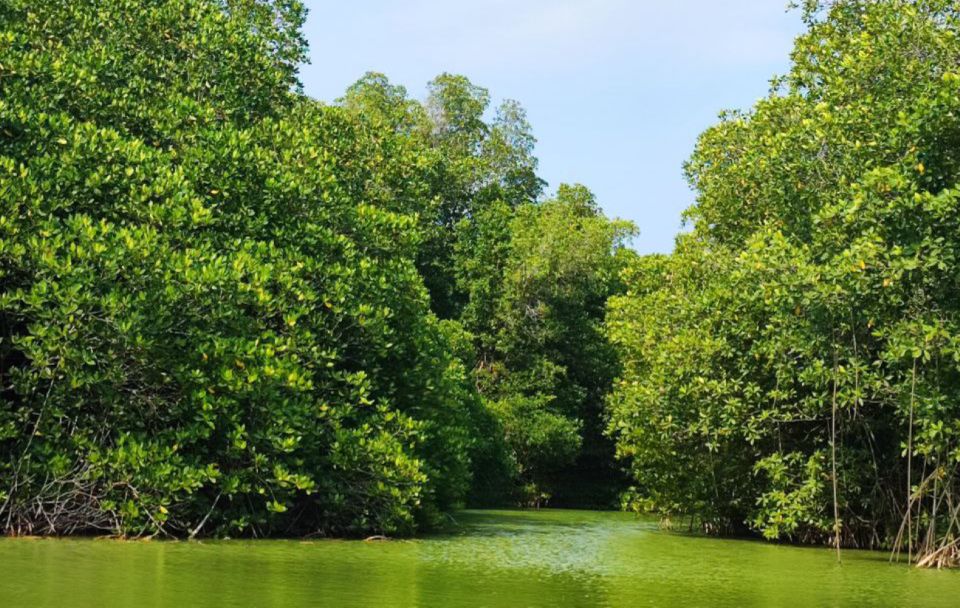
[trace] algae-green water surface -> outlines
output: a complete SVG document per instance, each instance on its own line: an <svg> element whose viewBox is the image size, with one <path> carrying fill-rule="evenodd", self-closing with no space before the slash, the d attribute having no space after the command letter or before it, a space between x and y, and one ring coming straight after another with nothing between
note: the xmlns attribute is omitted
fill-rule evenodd
<svg viewBox="0 0 960 608"><path fill-rule="evenodd" d="M637 519L628 514L546 510L541 512L473 511L458 514L459 527L450 535L383 542L319 540L307 541L124 542L104 540L0 539L0 607L190 607L199 606L298 607L485 606L489 607L646 606L957 606L960 601L960 572L926 571L888 564L886 554L847 550L839 566L829 549L779 546L757 542L713 539L661 532L653 521Z"/></svg>

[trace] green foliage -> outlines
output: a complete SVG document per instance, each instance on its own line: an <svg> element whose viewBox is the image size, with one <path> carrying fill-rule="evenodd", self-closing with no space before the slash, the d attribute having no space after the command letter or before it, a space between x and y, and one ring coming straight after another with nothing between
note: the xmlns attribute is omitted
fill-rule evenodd
<svg viewBox="0 0 960 608"><path fill-rule="evenodd" d="M489 92L461 76L443 74L429 84L427 100L421 105L380 74L368 74L349 89L340 104L377 130L384 127L396 134L417 161L399 184L420 183L417 197L402 198L417 215L422 236L416 263L431 295L431 306L458 338L458 354L471 369L484 404L472 413L477 435L472 454L476 482L471 495L475 503L535 502L559 492L561 502L603 504L607 499L579 486L595 480L608 495L615 484L611 442L602 435L602 402L617 367L616 357L601 329L606 297L620 289L619 270L630 255L623 245L635 230L629 223L604 219L592 195L585 187L560 185L555 201L538 202L544 183L537 177L531 128L519 103L506 100L488 122Z"/></svg>
<svg viewBox="0 0 960 608"><path fill-rule="evenodd" d="M586 188L561 186L556 200L542 203L532 131L521 105L507 100L489 117L490 94L461 76L443 74L430 83L428 100L420 104L380 74L367 74L330 107L300 94L296 68L306 57L303 5L296 0L8 1L0 4L0 419L0 528L9 533L106 532L129 535L220 535L405 533L437 521L467 497L500 504L545 494L582 478L611 473L612 446L601 435L601 403L618 363L600 327L606 298L618 290L632 226L604 218Z"/></svg>
<svg viewBox="0 0 960 608"><path fill-rule="evenodd" d="M807 6L808 31L796 41L792 69L751 112L723 114L720 123L703 134L687 167L698 201L688 212L694 232L679 239L674 255L641 259L623 275L630 291L611 302L608 328L623 357L625 371L609 403L619 454L630 461L638 494L662 511L696 516L717 531L750 525L767 537L824 540L835 535L833 486L842 542L861 546L894 545L905 513L903 539L914 539L928 551L951 546L958 532L942 505L955 500L960 450L957 359L958 285L958 210L960 77L955 72L960 46L960 16L955 3L936 0L847 1Z"/></svg>
<svg viewBox="0 0 960 608"><path fill-rule="evenodd" d="M606 219L598 210L591 193L581 186L560 186L556 200L519 207L507 224L507 207L493 207L464 227L473 234L477 252L461 276L470 287L471 299L464 318L475 333L479 351L477 375L481 391L503 426L505 439L517 467L516 479L537 497L542 492L573 504L587 499L578 487L585 479L613 485L612 448L601 434L603 397L616 373L618 360L602 330L605 300L619 288L619 272L630 253L623 244L635 231L629 222ZM490 277L493 269L502 269L500 276Z"/></svg>
<svg viewBox="0 0 960 608"><path fill-rule="evenodd" d="M462 500L470 481L471 409L478 407L465 367L451 353L447 333L432 315L416 262L421 236L412 204L430 186L417 179L420 162L403 129L376 129L347 108L322 107L291 90L305 50L299 30L304 10L298 2L188 0L147 2L5 2L0 21L0 342L0 493L0 525L9 532L105 530L125 534L223 534L403 532Z"/></svg>

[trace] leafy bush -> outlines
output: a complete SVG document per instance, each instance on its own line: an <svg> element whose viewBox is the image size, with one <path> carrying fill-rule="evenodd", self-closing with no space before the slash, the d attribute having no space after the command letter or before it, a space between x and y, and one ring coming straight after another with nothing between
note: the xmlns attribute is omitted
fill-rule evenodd
<svg viewBox="0 0 960 608"><path fill-rule="evenodd" d="M67 532L99 529L128 534L268 534L401 532L462 500L469 484L470 410L475 400L463 365L451 355L446 334L429 311L429 299L415 264L420 233L408 202L419 196L420 181L398 179L417 163L398 134L374 130L347 109L320 106L291 90L306 49L299 32L304 12L298 1L225 0L13 2L0 7L0 199L0 350L3 393L0 404L0 525L9 532Z"/></svg>
<svg viewBox="0 0 960 608"><path fill-rule="evenodd" d="M916 546L939 559L956 553L956 514L942 505L954 503L957 491L960 371L956 354L958 311L958 141L960 18L956 3L937 0L806 2L807 32L796 41L792 69L752 111L728 113L701 137L687 170L698 200L688 212L694 231L680 238L674 255L643 259L625 274L630 291L610 304L609 333L620 350L626 369L609 404L620 455L630 461L639 494L664 511L691 514L719 530L750 526L769 537L841 542L859 546Z"/></svg>

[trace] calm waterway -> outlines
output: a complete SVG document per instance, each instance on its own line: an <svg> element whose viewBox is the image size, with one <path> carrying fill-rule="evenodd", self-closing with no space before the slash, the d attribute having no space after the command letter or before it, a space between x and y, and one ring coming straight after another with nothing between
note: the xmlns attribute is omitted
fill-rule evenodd
<svg viewBox="0 0 960 608"><path fill-rule="evenodd" d="M960 571L924 571L888 563L886 554L846 550L840 566L830 550L698 537L659 531L655 522L620 513L545 510L540 512L470 511L458 514L459 527L450 535L381 542L320 540L304 541L129 542L106 540L0 539L0 607L178 607L413 607L513 607L761 606L925 606L960 606Z"/></svg>

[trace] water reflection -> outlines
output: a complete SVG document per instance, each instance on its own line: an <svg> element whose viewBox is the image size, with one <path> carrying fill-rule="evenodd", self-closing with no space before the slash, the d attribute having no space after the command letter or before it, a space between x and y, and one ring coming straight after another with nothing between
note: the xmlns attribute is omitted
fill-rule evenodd
<svg viewBox="0 0 960 608"><path fill-rule="evenodd" d="M99 607L272 606L453 606L738 606L953 606L960 595L960 573L920 571L888 564L882 554L848 551L839 566L829 550L693 537L660 532L654 524L622 513L481 511L458 514L460 526L451 533L421 539L372 543L341 541L236 541L193 543L151 543L77 540L0 540L0 606Z"/></svg>

